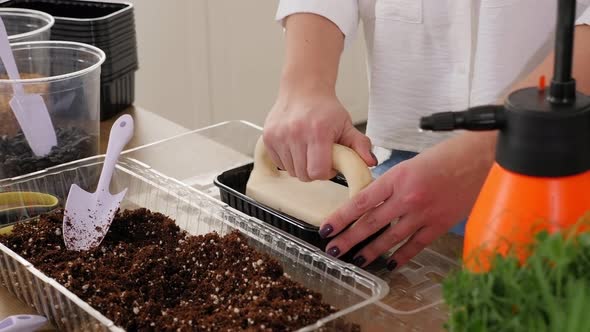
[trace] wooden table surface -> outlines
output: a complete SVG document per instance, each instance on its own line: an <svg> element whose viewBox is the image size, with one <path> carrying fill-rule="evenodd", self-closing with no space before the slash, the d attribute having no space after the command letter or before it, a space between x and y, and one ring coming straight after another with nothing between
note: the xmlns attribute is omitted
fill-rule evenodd
<svg viewBox="0 0 590 332"><path fill-rule="evenodd" d="M100 153L105 154L110 130L112 125L120 115L129 114L134 118L134 135L130 142L126 147L127 149L143 145L154 142L180 134L190 130L177 124L156 114L137 107L132 107L107 120L101 122L100 129Z"/></svg>
<svg viewBox="0 0 590 332"><path fill-rule="evenodd" d="M130 114L134 117L135 133L134 137L126 148L132 148L174 136L190 130L148 111L135 107L131 107L120 114ZM35 314L33 310L13 297L4 287L0 287L0 320L7 316L17 314ZM463 237L451 234L447 234L436 241L430 248L447 257L453 259L457 259L461 254ZM110 129L117 116L108 120L101 122L100 129L100 154L105 153L108 140L108 136ZM364 309L370 315L383 315L383 310L376 305L372 305ZM395 327L384 328L373 328L370 323L367 325L363 324L363 330L372 331L385 330L390 330ZM403 327L399 330L414 330L411 322L409 326ZM391 322L400 322L404 326L403 319L394 318ZM54 329L49 325L42 331L53 331ZM410 320L424 319L418 316ZM380 303L386 303L388 298L386 298Z"/></svg>

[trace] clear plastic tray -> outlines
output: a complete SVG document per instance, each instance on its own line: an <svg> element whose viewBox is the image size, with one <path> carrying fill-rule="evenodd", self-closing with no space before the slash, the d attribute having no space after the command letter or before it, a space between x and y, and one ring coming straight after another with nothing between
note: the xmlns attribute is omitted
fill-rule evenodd
<svg viewBox="0 0 590 332"><path fill-rule="evenodd" d="M380 301L347 314L345 317L360 324L364 331L442 331L448 314L443 302L441 282L448 274L460 267L458 259L461 251L462 237L446 234L434 244L417 255L410 263L391 272L386 269L384 262L373 265L368 272L384 280L390 288L389 293ZM219 199L219 189L214 184L214 179L223 172L252 162L254 147L263 130L259 127L244 121L230 121L186 133L124 152L125 157L137 164L142 164L156 174L162 174L204 193L214 199Z"/></svg>
<svg viewBox="0 0 590 332"><path fill-rule="evenodd" d="M111 186L111 192L119 192L124 188L129 188L121 208L145 207L165 214L175 219L178 225L192 234L202 234L214 231L224 234L236 229L247 236L250 244L260 251L269 254L281 262L286 273L305 286L322 294L325 300L341 310L300 331L309 331L324 327L329 330L341 330L336 326L339 318L377 301L386 295L390 289L384 281L356 267L333 260L320 251L285 233L273 229L256 219L250 218L209 197L175 180L165 176L131 159L123 157L118 164ZM121 331L112 322L52 279L47 277L5 246L0 245L0 283L12 293L50 319L60 331ZM0 192L15 191L35 191L49 193L63 200L67 195L71 184L75 183L89 191L93 191L102 163L102 156L74 162L26 176L0 182Z"/></svg>
<svg viewBox="0 0 590 332"><path fill-rule="evenodd" d="M388 282L390 293L376 304L362 308L348 315L361 324L364 331L389 331L395 328L401 331L433 331L442 330L443 323L447 320L448 314L443 302L441 281L451 272L460 268L458 258L461 252L462 238L449 233L413 258L411 262L393 272L388 271L384 260L372 265L369 272ZM157 172L176 179L215 198L220 199L219 189L214 184L215 177L224 172L252 162L254 147L262 131L261 127L242 121L230 121L190 132L131 150L126 153L127 157L147 165Z"/></svg>

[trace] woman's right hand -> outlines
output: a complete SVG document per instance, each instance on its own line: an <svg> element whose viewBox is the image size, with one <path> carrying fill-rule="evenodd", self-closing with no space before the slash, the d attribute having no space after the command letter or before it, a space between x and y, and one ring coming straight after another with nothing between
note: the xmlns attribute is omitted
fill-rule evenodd
<svg viewBox="0 0 590 332"><path fill-rule="evenodd" d="M343 49L344 37L339 28L329 20L321 16L309 13L299 13L288 16L284 21L286 41L285 63L283 68L278 97L265 121L263 137L268 153L275 165L303 181L308 181L331 178L334 174L332 167L332 145L337 143L350 147L358 153L369 166L375 165L376 161L371 152L371 141L353 126L350 115L339 101L335 91L339 60Z"/></svg>
<svg viewBox="0 0 590 332"><path fill-rule="evenodd" d="M296 89L282 89L277 100L265 121L263 138L270 157L277 166L303 181L324 180L331 178L335 175L332 165L332 145L336 143L350 147L358 153L368 166L375 166L377 162L371 151L371 144L370 139L355 128L352 124L350 115L337 98L334 93L330 91L322 92L322 88L307 88L302 93Z"/></svg>

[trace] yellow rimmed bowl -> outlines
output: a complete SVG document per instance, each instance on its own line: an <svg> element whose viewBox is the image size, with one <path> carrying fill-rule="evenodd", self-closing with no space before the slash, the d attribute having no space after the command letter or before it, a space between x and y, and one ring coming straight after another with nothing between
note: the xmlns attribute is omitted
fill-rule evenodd
<svg viewBox="0 0 590 332"><path fill-rule="evenodd" d="M2 192L0 195L0 235L9 231L5 230L11 225L19 221L24 221L53 210L59 206L59 199L51 194L35 192Z"/></svg>

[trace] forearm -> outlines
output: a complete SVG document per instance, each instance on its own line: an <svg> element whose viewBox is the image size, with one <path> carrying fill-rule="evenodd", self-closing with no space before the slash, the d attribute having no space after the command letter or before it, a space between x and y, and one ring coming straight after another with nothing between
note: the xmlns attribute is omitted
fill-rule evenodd
<svg viewBox="0 0 590 332"><path fill-rule="evenodd" d="M575 27L575 32L572 75L577 83L577 89L581 92L590 95L590 26L586 25L580 25ZM545 75L548 85L553 75L553 69L554 57L553 52L545 58L543 62L530 73L512 87L511 91L527 87L537 86L540 76Z"/></svg>
<svg viewBox="0 0 590 332"><path fill-rule="evenodd" d="M456 149L460 151L464 151L464 159L470 159L474 154L478 156L477 161L471 164L474 168L486 173L494 160L497 132L466 132L440 144L437 148L441 154L449 154L451 150ZM575 33L575 38L573 64L573 76L576 80L578 90L586 94L590 94L590 26L584 25L576 26ZM537 86L539 78L544 75L549 83L553 74L553 53L552 53L544 59L540 65L513 86L509 91L514 91L523 88ZM479 175L475 178L482 178Z"/></svg>
<svg viewBox="0 0 590 332"><path fill-rule="evenodd" d="M334 23L324 17L313 14L303 13L289 16L285 21L286 35L286 49L285 60L281 77L281 90L300 89L307 89L311 91L327 91L335 93L335 88L340 58L344 45L344 35Z"/></svg>

